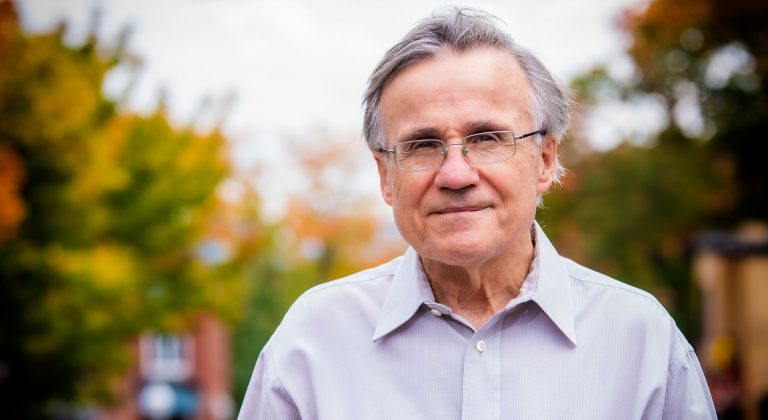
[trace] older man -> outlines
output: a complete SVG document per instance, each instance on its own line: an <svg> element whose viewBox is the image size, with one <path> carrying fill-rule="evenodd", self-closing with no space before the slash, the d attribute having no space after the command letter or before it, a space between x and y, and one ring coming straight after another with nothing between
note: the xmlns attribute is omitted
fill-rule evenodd
<svg viewBox="0 0 768 420"><path fill-rule="evenodd" d="M543 64L498 27L493 17L475 10L449 9L422 21L385 55L372 74L365 97L365 137L375 156L383 199L392 207L396 225L410 246L405 255L387 264L312 288L296 301L259 357L240 415L240 419L715 419L711 398L694 352L663 307L650 295L560 257L534 219L539 198L561 174L556 148L569 120L569 97Z"/></svg>

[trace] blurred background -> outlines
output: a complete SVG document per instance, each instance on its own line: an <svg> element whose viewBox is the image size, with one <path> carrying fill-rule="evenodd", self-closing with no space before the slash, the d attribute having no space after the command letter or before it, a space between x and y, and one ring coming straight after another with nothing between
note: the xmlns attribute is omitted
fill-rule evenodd
<svg viewBox="0 0 768 420"><path fill-rule="evenodd" d="M382 2L342 0L185 1L0 0L0 417L17 419L226 419L235 417L258 353L293 300L310 286L389 260L405 248L379 195L374 165L360 137L362 116L360 100L369 72L387 48L421 18L443 4L431 0ZM537 2L479 1L472 4L501 16L517 41L533 49L572 88L578 103L574 126L560 148L569 175L546 198L537 218L563 255L655 294L670 312L699 354L721 419L768 419L768 180L764 171L768 138L768 3L761 0L632 0L580 2L545 0Z"/></svg>

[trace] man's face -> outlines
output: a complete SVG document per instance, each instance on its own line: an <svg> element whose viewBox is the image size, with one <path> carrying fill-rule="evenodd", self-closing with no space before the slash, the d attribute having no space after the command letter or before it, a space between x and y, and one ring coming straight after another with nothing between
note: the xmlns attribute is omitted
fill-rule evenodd
<svg viewBox="0 0 768 420"><path fill-rule="evenodd" d="M477 266L530 246L530 230L535 215L537 194L546 192L552 181L556 150L555 140L547 138L539 147L532 136L519 142L514 158L503 162L472 166L457 146L451 146L441 168L435 171L419 172L403 172L396 167L393 156L376 155L382 193L386 202L393 207L395 222L406 241L425 259L445 264L467 267ZM465 136L485 131L511 130L517 135L540 129L532 126L528 105L529 89L526 77L512 56L500 50L483 48L459 53L446 50L427 60L411 65L387 84L382 92L380 109L387 149L402 141L424 138L438 138L447 143L460 143Z"/></svg>

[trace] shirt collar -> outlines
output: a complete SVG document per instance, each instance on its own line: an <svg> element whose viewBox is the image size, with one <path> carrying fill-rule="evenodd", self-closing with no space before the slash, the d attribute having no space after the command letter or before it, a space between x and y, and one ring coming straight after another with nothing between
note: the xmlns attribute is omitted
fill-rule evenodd
<svg viewBox="0 0 768 420"><path fill-rule="evenodd" d="M531 273L525 283L531 282L532 298L565 336L575 345L577 344L573 298L570 276L564 262L539 225L535 222L536 246L536 254Z"/></svg>
<svg viewBox="0 0 768 420"><path fill-rule="evenodd" d="M538 224L535 221L536 256L523 287L525 294L531 293L531 298L574 345L576 344L575 321L570 280L568 272L557 252ZM372 340L375 341L390 333L409 320L423 303L434 302L434 296L421 264L419 257L413 248L409 247L395 272L391 287L384 302Z"/></svg>
<svg viewBox="0 0 768 420"><path fill-rule="evenodd" d="M423 302L434 302L434 297L431 288L421 265L420 258L413 248L409 247L402 259L394 275L390 289L384 302L372 340L375 341L393 331L412 317Z"/></svg>

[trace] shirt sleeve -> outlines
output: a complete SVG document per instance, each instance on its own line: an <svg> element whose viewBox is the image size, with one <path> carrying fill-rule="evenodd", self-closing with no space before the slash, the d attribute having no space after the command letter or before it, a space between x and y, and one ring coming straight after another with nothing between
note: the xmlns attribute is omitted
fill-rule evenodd
<svg viewBox="0 0 768 420"><path fill-rule="evenodd" d="M669 372L662 419L717 419L716 413L704 374L693 349L689 349L682 363Z"/></svg>
<svg viewBox="0 0 768 420"><path fill-rule="evenodd" d="M264 349L258 358L238 416L238 420L301 420L300 414L293 400L281 384L271 365L268 350Z"/></svg>

